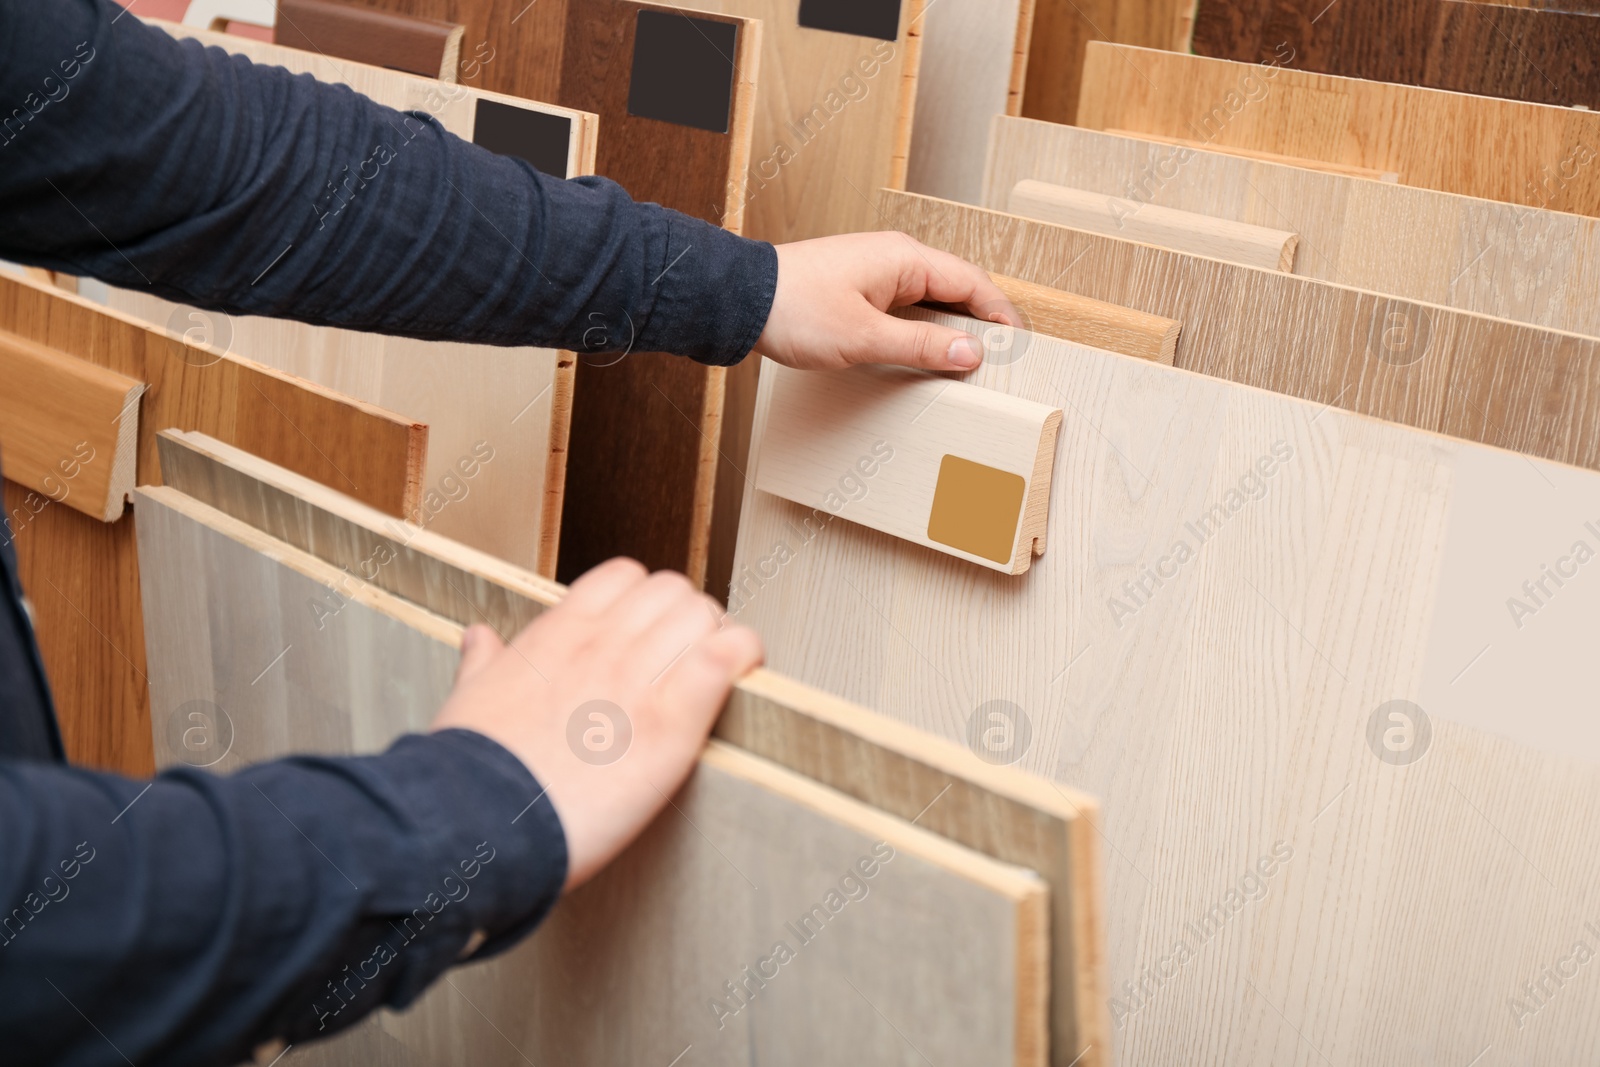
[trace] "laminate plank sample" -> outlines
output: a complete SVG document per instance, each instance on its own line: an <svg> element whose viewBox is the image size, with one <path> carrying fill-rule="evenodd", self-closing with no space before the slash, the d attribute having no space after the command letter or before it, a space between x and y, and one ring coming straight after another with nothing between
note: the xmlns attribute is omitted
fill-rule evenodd
<svg viewBox="0 0 1600 1067"><path fill-rule="evenodd" d="M419 341L252 316L229 316L183 307L142 293L112 289L110 305L150 321L207 329L232 351L300 375L349 395L409 416L429 427L430 450L419 516L449 535L553 576L557 556L573 385L573 355L552 349ZM530 102L309 52L164 24L162 29L330 83L347 85L392 108L425 111L452 133L504 153L519 156L561 177L593 173L597 122L594 114ZM321 209L336 216L341 203L336 195Z"/></svg>
<svg viewBox="0 0 1600 1067"><path fill-rule="evenodd" d="M1350 177L1363 178L1393 183L1399 180L1398 173L1371 168L1218 144L1210 141L1168 136L1150 133L1137 133L1109 127L1103 132L1198 150L1212 150L1241 157L1306 169L1323 171Z"/></svg>
<svg viewBox="0 0 1600 1067"><path fill-rule="evenodd" d="M447 82L455 82L465 26L444 21L399 15L345 0L277 0L277 17L273 33L273 44L434 78Z"/></svg>
<svg viewBox="0 0 1600 1067"><path fill-rule="evenodd" d="M145 389L142 382L0 330L0 379L7 383L0 401L0 459L7 479L108 523L119 517L133 488L138 439L138 399Z"/></svg>
<svg viewBox="0 0 1600 1067"><path fill-rule="evenodd" d="M1123 200L1121 211L1135 217L1150 204L1295 231L1301 240L1294 268L1295 274L1565 331L1600 337L1600 220L1382 182L1346 178L1202 150L1176 151L1163 144L1050 123L1001 118L992 129L984 207L1005 211L1016 183L1030 179L1076 186ZM1037 326L1038 331L1074 340L1054 330Z"/></svg>
<svg viewBox="0 0 1600 1067"><path fill-rule="evenodd" d="M78 296L11 277L0 277L0 329L147 384L139 425L136 482L159 483L161 474L155 443L157 431L170 427L202 430L324 483L332 483L391 515L411 514L418 504L427 430L379 409L111 311ZM108 524L32 497L21 486L7 485L6 495L17 545L20 580L36 607L35 632L49 673L70 759L134 775L150 772L149 718L132 517ZM17 524L19 506L27 521ZM70 494L75 480L63 479Z"/></svg>
<svg viewBox="0 0 1600 1067"><path fill-rule="evenodd" d="M1150 204L1135 205L1123 199L1074 187L1024 179L1013 187L1006 209L1013 213L1070 227L1265 269L1291 272L1298 243L1298 234Z"/></svg>
<svg viewBox="0 0 1600 1067"><path fill-rule="evenodd" d="M919 67L930 75L918 78L916 103L904 189L975 204L981 192L983 165L970 149L986 135L992 116L1020 114L1036 0L939 0L924 9Z"/></svg>
<svg viewBox="0 0 1600 1067"><path fill-rule="evenodd" d="M1443 0L1343 0L1334 6L1320 0L1199 0L1193 42L1194 53L1214 58L1252 62L1268 59L1282 42L1293 48L1295 69L1563 106L1600 105L1600 20L1588 14Z"/></svg>
<svg viewBox="0 0 1600 1067"><path fill-rule="evenodd" d="M1087 44L1092 41L1108 40L1125 44L1188 52L1195 0L1036 0L1021 115L1056 122L1072 122L1077 113Z"/></svg>
<svg viewBox="0 0 1600 1067"><path fill-rule="evenodd" d="M300 1058L327 1064L370 1063L390 1039L431 1061L514 1063L533 1057L589 1063L635 1061L664 1046L695 1046L714 1062L810 1063L903 1057L923 1043L954 1063L1047 1063L1049 888L1035 873L985 856L732 746L714 741L674 808L592 883L562 902L535 936L488 964L452 976L403 1014L376 1017ZM221 769L294 751L371 752L426 722L448 694L462 628L375 588L344 599L345 572L167 487L140 490L140 531L155 700L172 711L166 760ZM281 646L280 659L252 682L247 664ZM304 608L335 597L341 610L318 618ZM461 999L484 1015L463 1026Z"/></svg>
<svg viewBox="0 0 1600 1067"><path fill-rule="evenodd" d="M1086 55L1083 96L1075 122L1087 128L1196 139L1220 150L1243 148L1395 172L1402 184L1600 217L1600 168L1590 166L1600 142L1600 113L1315 73L1091 42Z"/></svg>
<svg viewBox="0 0 1600 1067"><path fill-rule="evenodd" d="M1582 921L1600 902L1600 724L1590 712L1600 665L1588 654L1600 585L1586 577L1600 542L1600 475L1042 337L1020 362L980 367L969 382L1064 409L1049 552L1021 579L1001 576L854 524L834 523L767 578L736 614L763 634L772 669L1104 799L1113 1034L1119 1063L1381 1063L1401 1044L1429 1063L1580 1061L1597 1038L1600 986L1570 984L1537 1007L1523 986L1590 933ZM741 570L792 534L801 508L752 492L741 533ZM976 333L982 323L914 312Z"/></svg>
<svg viewBox="0 0 1600 1067"><path fill-rule="evenodd" d="M718 735L747 750L1002 861L1037 870L1051 886L1051 1051L1056 1067L1075 1062L1097 1066L1107 1045L1098 803L1095 798L1042 781L769 672L757 669L738 682L716 726ZM562 587L420 528L395 521L344 496L198 433L169 433L160 442L170 485L200 502L360 579L357 584L395 594L460 625L483 621L505 635L513 635L563 594Z"/></svg>
<svg viewBox="0 0 1600 1067"><path fill-rule="evenodd" d="M1600 470L1600 427L1591 410L1600 397L1600 341L1315 280L1213 260L905 193L882 192L885 224L1000 273L1062 287L1185 323L1175 366L1462 438Z"/></svg>

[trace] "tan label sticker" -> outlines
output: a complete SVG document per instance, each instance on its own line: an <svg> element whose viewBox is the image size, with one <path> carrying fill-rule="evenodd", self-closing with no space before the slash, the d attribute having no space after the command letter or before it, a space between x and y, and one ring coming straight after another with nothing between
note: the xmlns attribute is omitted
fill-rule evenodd
<svg viewBox="0 0 1600 1067"><path fill-rule="evenodd" d="M928 539L1004 565L1012 559L1026 488L1026 480L1020 475L947 454L942 458L927 530Z"/></svg>

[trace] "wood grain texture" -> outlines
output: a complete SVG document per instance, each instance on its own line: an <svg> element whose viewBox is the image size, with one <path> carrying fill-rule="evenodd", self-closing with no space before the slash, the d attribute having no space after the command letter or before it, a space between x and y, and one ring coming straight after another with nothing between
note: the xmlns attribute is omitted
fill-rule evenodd
<svg viewBox="0 0 1600 1067"><path fill-rule="evenodd" d="M1600 149L1600 113L1384 83L1114 45L1090 43L1084 70L1085 91L1075 120L1081 127L1196 139L1220 150L1240 148L1395 172L1402 184L1593 216L1600 215L1600 167L1592 166Z"/></svg>
<svg viewBox="0 0 1600 1067"><path fill-rule="evenodd" d="M344 490L392 515L410 514L417 507L426 430L386 412L111 311L75 295L9 277L0 277L0 329L148 384L142 399L136 479L141 484L161 481L155 434L162 428L199 429L325 483L336 482ZM149 773L151 757L147 741L149 724L138 579L131 517L112 523L77 521L73 509L50 505L16 533L22 585L39 606L38 641L52 682L68 754L92 765L133 774ZM19 487L7 487L12 508L26 496Z"/></svg>
<svg viewBox="0 0 1600 1067"><path fill-rule="evenodd" d="M971 203L978 201L983 177L982 161L971 152L971 145L981 142L995 114L1019 115L1034 19L1035 0L938 0L924 9L920 66L929 76L919 77L905 186L910 191Z"/></svg>
<svg viewBox="0 0 1600 1067"><path fill-rule="evenodd" d="M1122 200L1133 217L1152 204L1295 231L1302 239L1294 270L1300 275L1571 332L1600 337L1600 222L1588 217L1527 208L1431 190L1332 176L1200 150L1180 154L1161 144L1026 119L1000 119L990 141L988 186L982 206L1006 211L1009 189L1028 179L1072 185ZM1041 332L1064 338L1057 330L1035 326Z"/></svg>
<svg viewBox="0 0 1600 1067"><path fill-rule="evenodd" d="M0 379L7 383L0 400L0 457L6 479L103 521L113 521L122 514L134 484L138 437L138 401L145 388L142 382L0 330Z"/></svg>
<svg viewBox="0 0 1600 1067"><path fill-rule="evenodd" d="M1177 367L1426 429L1591 468L1600 468L1600 432L1589 409L1595 401L1600 341L1277 272L1263 271L904 193L882 193L886 224L1001 273L1056 285L1185 323Z"/></svg>
<svg viewBox="0 0 1600 1067"><path fill-rule="evenodd" d="M653 1048L694 1044L714 1063L743 1063L754 1047L764 1063L843 1063L867 1049L875 1061L911 1054L904 1042L939 1048L952 1063L1046 1063L1049 887L1033 872L992 859L749 753L715 741L669 811L608 870L560 904L536 935L506 955L443 982L405 1013L371 1018L349 1034L300 1054L308 1063L369 1064L389 1037L417 1052L444 1046L477 1062L514 1064L528 1057L592 1063L639 1059ZM154 700L177 715L175 728L157 732L167 762L226 768L293 751L372 752L427 720L448 693L462 629L371 586L347 595L348 574L166 486L141 490L141 549L146 580ZM742 1004L721 981L743 981L746 966L761 974ZM274 669L247 681L248 662L283 647ZM774 938L806 962L780 977ZM483 1015L464 1028L456 1010L463 998ZM333 615L313 616L303 605L338 601ZM218 724L231 743L225 751L204 733ZM940 972L960 976L957 982L904 980ZM836 1025L815 1027L817 1011Z"/></svg>
<svg viewBox="0 0 1600 1067"><path fill-rule="evenodd" d="M1349 177L1363 178L1393 183L1400 179L1397 172L1294 156L1258 150L1234 147L1206 141L1148 133L1137 133L1109 127L1104 132L1123 136L1134 137L1197 150L1212 150L1245 158L1337 174Z"/></svg>
<svg viewBox="0 0 1600 1067"><path fill-rule="evenodd" d="M525 0L371 0L372 8L464 25L465 30L457 82L526 99L553 102L559 99L563 47L569 6L582 0L542 0L529 6Z"/></svg>
<svg viewBox="0 0 1600 1067"><path fill-rule="evenodd" d="M1506 598L1530 599L1520 583L1600 556L1600 475L1066 343L1038 338L1023 361L979 369L974 384L1064 408L1050 551L1019 581L848 523L833 524L764 583L738 614L763 634L771 668L983 751L982 714L1009 708L1016 765L1104 798L1114 1035L1119 1063L1384 1064L1402 1047L1421 1062L1507 1064L1580 1061L1600 1035L1600 987L1569 983L1530 1019L1523 986L1593 933L1582 925L1597 905L1600 730L1589 710L1600 667L1581 652L1600 602L1600 583L1546 580L1536 614L1513 619ZM799 511L780 499L752 493L741 537L741 565L768 553ZM933 316L976 333L981 323Z"/></svg>
<svg viewBox="0 0 1600 1067"><path fill-rule="evenodd" d="M112 289L110 305L154 323L205 323L231 350L412 418L428 427L430 446L418 516L442 532L554 577L565 476L565 459L573 389L573 356L553 349L427 342L252 316L225 316L187 308L141 293ZM164 25L169 32L193 37L252 59L349 86L392 108L424 110L450 132L472 141L479 100L569 120L565 157L568 175L593 174L597 119L592 113L525 101L304 51Z"/></svg>
<svg viewBox="0 0 1600 1067"><path fill-rule="evenodd" d="M1072 187L1025 179L1013 186L1005 209L1013 213L1074 228L1269 270L1292 272L1299 237L1294 233L1150 204L1134 205L1124 199Z"/></svg>
<svg viewBox="0 0 1600 1067"><path fill-rule="evenodd" d="M1193 42L1196 55L1255 63L1269 58L1282 41L1295 51L1291 66L1301 70L1564 106L1600 104L1600 21L1591 14L1481 4L1454 0L1344 0L1332 6L1322 0L1199 0Z"/></svg>
<svg viewBox="0 0 1600 1067"><path fill-rule="evenodd" d="M277 0L277 16L273 36L274 44L452 82L456 79L465 27L455 23L397 14L342 0Z"/></svg>
<svg viewBox="0 0 1600 1067"><path fill-rule="evenodd" d="M1174 320L1141 312L1110 302L1089 299L1078 294L1002 275L990 276L1022 317L1021 327L1025 330L1170 365L1174 360L1182 324ZM992 343L1015 338L1015 334L991 334ZM990 359L1003 354L990 351Z"/></svg>
<svg viewBox="0 0 1600 1067"><path fill-rule="evenodd" d="M1045 549L1044 520L1059 409L1000 396L942 376L898 368L860 366L832 372L801 372L775 364L765 369L773 384L754 487L809 508L808 529L840 517L1006 574L1022 574ZM989 332L1014 332L1011 327L989 326Z"/></svg>
<svg viewBox="0 0 1600 1067"><path fill-rule="evenodd" d="M1152 48L1188 51L1194 0L1036 0L1021 115L1056 122L1072 122L1078 111L1080 87L1084 75L1085 49L1090 41L1109 41Z"/></svg>

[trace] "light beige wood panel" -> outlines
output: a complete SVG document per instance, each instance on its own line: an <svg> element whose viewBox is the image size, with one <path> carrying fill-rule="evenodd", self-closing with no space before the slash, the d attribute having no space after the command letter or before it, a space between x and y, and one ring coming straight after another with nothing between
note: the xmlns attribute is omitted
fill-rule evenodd
<svg viewBox="0 0 1600 1067"><path fill-rule="evenodd" d="M774 382L754 487L808 507L808 525L841 517L1007 574L1022 574L1045 548L1045 517L1060 409L1006 397L941 376L898 368L860 366L832 372L805 372L771 364L764 373ZM1012 327L994 325L987 332L1008 337L993 346L1010 355Z"/></svg>
<svg viewBox="0 0 1600 1067"><path fill-rule="evenodd" d="M1149 206L1161 206L1295 231L1302 240L1293 271L1300 275L1571 332L1600 336L1600 222L1591 218L1424 189L1315 172L1203 150L1177 150L1159 143L1027 119L999 118L992 128L984 206L1005 211L1013 187L1028 179L1071 185L1121 199L1123 211L1135 219Z"/></svg>
<svg viewBox="0 0 1600 1067"><path fill-rule="evenodd" d="M1366 167L1226 145L1212 140L1200 140L1149 133L1136 133L1116 128L1106 128L1105 133L1134 137L1192 149L1213 149L1218 152L1252 159L1355 177L1394 183L1399 181L1398 172Z"/></svg>
<svg viewBox="0 0 1600 1067"><path fill-rule="evenodd" d="M972 146L983 141L994 115L1019 115L1034 19L1035 0L937 0L924 10L921 65L929 76L919 78L905 187L911 191L977 204L982 189L983 161L972 152Z"/></svg>
<svg viewBox="0 0 1600 1067"><path fill-rule="evenodd" d="M1037 874L974 852L739 749L715 742L672 808L611 869L561 903L536 935L505 956L454 975L405 1012L368 1020L351 1033L297 1054L298 1063L369 1064L392 1039L428 1062L517 1063L531 1056L580 1063L637 1062L665 1045L700 1048L699 1059L717 1063L777 1063L916 1062L919 1043L953 1063L1038 1065L1046 1062L1049 892ZM224 767L291 752L366 753L424 725L449 692L462 628L375 588L344 598L345 572L165 486L141 490L139 529L155 704L173 711L166 760ZM247 680L248 660L285 646L265 675ZM306 604L342 601L332 617L307 611ZM249 617L239 628L217 627L217 619ZM209 750L225 735L232 745L225 754ZM819 1011L835 1025L814 1026Z"/></svg>
<svg viewBox="0 0 1600 1067"><path fill-rule="evenodd" d="M1315 74L1272 65L1243 63L1091 41L1088 47L1077 124L1094 130L1113 129L1194 139L1214 146L1249 149L1395 172L1402 184L1593 216L1600 215L1600 169L1593 166L1600 141L1600 114L1586 110L1475 96L1434 89ZM1292 45L1280 47L1280 62L1292 63Z"/></svg>
<svg viewBox="0 0 1600 1067"><path fill-rule="evenodd" d="M924 29L925 0L902 0L899 6L899 32L893 41L800 26L794 0L706 0L697 7L718 13L762 20L762 48L749 167L743 202L743 235L776 243L874 228L874 191L881 187L904 188Z"/></svg>
<svg viewBox="0 0 1600 1067"><path fill-rule="evenodd" d="M1024 179L1015 185L1004 208L1010 212L1075 228L1270 270L1292 271L1299 236L1293 233L1150 204L1135 205L1123 199L1070 186Z"/></svg>
<svg viewBox="0 0 1600 1067"><path fill-rule="evenodd" d="M1036 870L1051 884L1051 1050L1055 1067L1100 1065L1107 1044L1098 802L1092 797L1025 774L761 669L739 680L718 723L717 734L757 754L997 859ZM399 594L460 624L483 621L509 636L562 596L562 587L423 529L398 522L282 469L199 434L173 433L162 437L162 460L171 486L198 501L332 565L350 578L345 583Z"/></svg>
<svg viewBox="0 0 1600 1067"><path fill-rule="evenodd" d="M440 531L542 573L554 575L572 396L573 356L552 349L427 342L249 316L228 316L187 308L145 294L112 289L110 305L150 321L208 332L226 348L427 423L431 441L419 517ZM569 175L593 173L596 121L593 115L220 33L162 24L163 29L331 83L345 84L390 107L425 111L463 139L473 139L478 100L487 100L570 120L566 159Z"/></svg>
<svg viewBox="0 0 1600 1067"><path fill-rule="evenodd" d="M0 458L7 479L103 521L113 521L121 515L134 485L138 443L138 401L145 388L142 382L8 332L0 330L0 378L7 386L0 398Z"/></svg>
<svg viewBox="0 0 1600 1067"><path fill-rule="evenodd" d="M1600 468L1600 428L1593 407L1600 399L1600 341L1276 272L1255 269L909 194L885 191L882 196L886 224L999 272L1171 317L1185 324L1176 366L1326 404L1591 468Z"/></svg>
<svg viewBox="0 0 1600 1067"><path fill-rule="evenodd" d="M737 615L764 634L771 668L984 752L987 724L998 712L1012 727L1006 759L1104 798L1112 1019L1119 1063L1387 1064L1401 1047L1420 1063L1578 1062L1600 1037L1600 987L1571 983L1535 1004L1523 989L1590 932L1600 881L1600 726L1590 711L1600 668L1589 654L1600 589L1588 570L1600 549L1600 475L1042 337L1019 362L982 367L969 382L1064 409L1049 550L1022 579L1006 578L853 524L833 523L762 580ZM740 571L794 537L792 504L753 492L741 533ZM976 333L982 324L934 315Z"/></svg>

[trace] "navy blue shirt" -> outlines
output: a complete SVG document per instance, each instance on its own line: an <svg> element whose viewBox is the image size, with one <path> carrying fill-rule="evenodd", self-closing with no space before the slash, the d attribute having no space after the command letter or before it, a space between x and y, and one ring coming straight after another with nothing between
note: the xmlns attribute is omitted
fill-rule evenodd
<svg viewBox="0 0 1600 1067"><path fill-rule="evenodd" d="M777 279L775 250L650 204L638 204L605 179L556 180L452 137L424 115L401 115L345 90L170 38L105 0L0 0L0 257L83 275L204 307L427 338L586 350L623 334L594 325L632 320L637 350L670 351L718 365L742 359L763 329ZM565 835L537 780L503 747L467 730L404 738L379 756L281 759L223 777L185 768L142 782L65 766L6 535L0 533L0 960L0 1058L7 1063L235 1063L270 1041L297 1043L336 1032L379 1005L405 1006L468 949L479 959L532 930L556 899L566 876ZM334 213L328 185L344 188Z"/></svg>

